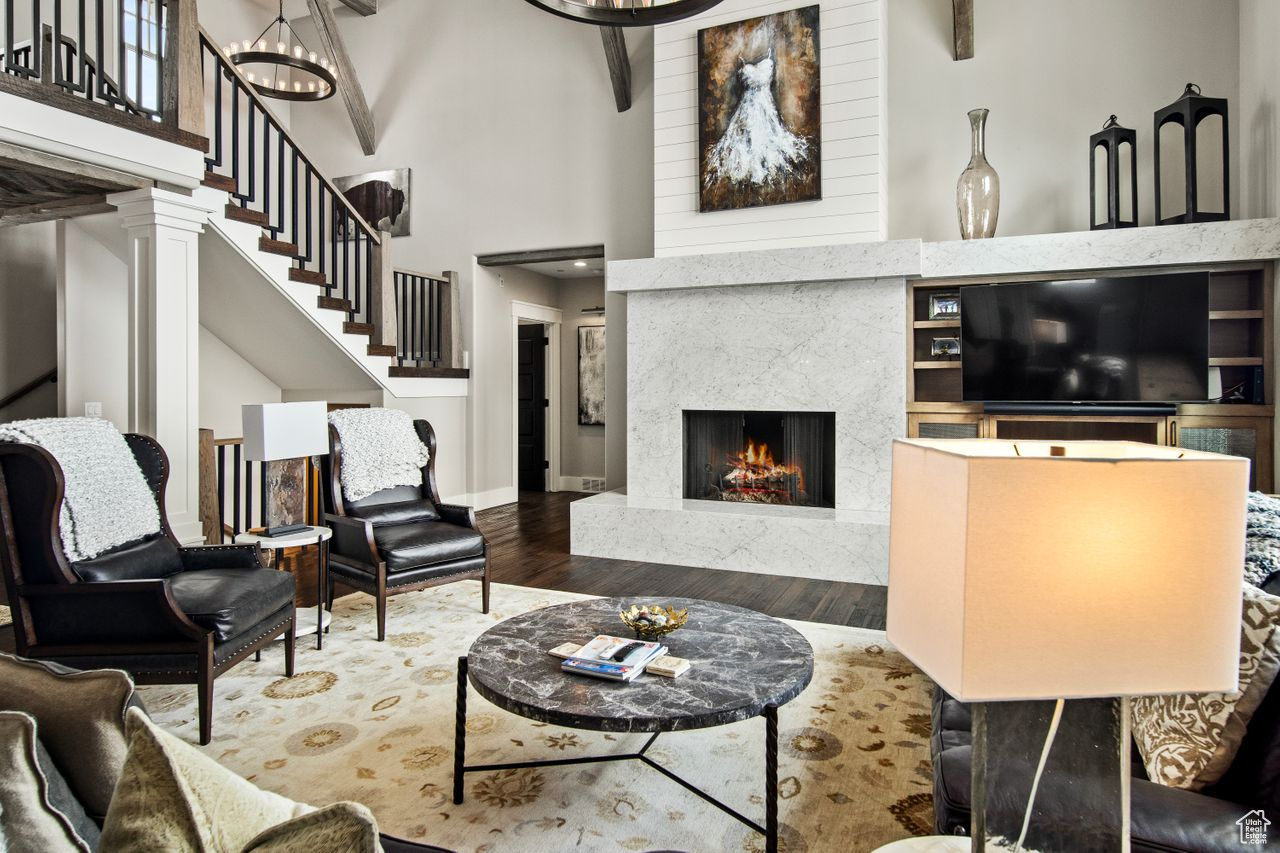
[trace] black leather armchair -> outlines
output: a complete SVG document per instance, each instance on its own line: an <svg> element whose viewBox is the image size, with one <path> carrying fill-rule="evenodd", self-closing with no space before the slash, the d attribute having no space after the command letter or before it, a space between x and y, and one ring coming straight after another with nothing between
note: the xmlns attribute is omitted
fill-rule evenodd
<svg viewBox="0 0 1280 853"><path fill-rule="evenodd" d="M292 574L263 569L255 546L180 547L169 526L163 504L169 468L163 449L150 437L128 433L125 437L157 501L162 531L87 560L70 562L62 547L58 521L66 483L59 463L46 450L31 444L0 444L0 563L13 616L17 653L23 657L54 661L76 669L117 668L129 671L137 683L197 684L201 744L211 739L214 678L284 634L287 676L292 676L294 664L294 580Z"/></svg>
<svg viewBox="0 0 1280 853"><path fill-rule="evenodd" d="M388 488L356 502L346 501L341 488L342 445L337 430L330 425L330 454L324 461L325 523L334 531L331 544L327 603L331 610L336 580L376 599L377 640L385 640L386 606L388 596L466 579L482 580L482 612L489 612L490 581L487 566L487 542L477 527L474 511L469 507L441 503L435 473L437 441L432 426L420 418L413 423L421 441L429 449L430 459L421 470L421 485Z"/></svg>

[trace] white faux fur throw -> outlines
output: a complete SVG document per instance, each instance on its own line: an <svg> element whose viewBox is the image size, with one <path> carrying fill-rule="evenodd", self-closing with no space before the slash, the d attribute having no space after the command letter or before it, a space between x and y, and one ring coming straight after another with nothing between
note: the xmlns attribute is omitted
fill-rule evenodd
<svg viewBox="0 0 1280 853"><path fill-rule="evenodd" d="M429 461L429 453L418 437L409 414L401 410L380 408L338 410L329 414L329 421L338 431L342 446L341 483L345 498L349 501L358 501L384 489L405 485L420 486L422 482L421 468Z"/></svg>
<svg viewBox="0 0 1280 853"><path fill-rule="evenodd" d="M60 514L60 533L65 553L70 561L91 559L117 546L160 532L161 526L156 500L123 436L109 421L95 418L49 418L17 421L0 425L0 441L36 444L49 452L63 469L65 492Z"/></svg>

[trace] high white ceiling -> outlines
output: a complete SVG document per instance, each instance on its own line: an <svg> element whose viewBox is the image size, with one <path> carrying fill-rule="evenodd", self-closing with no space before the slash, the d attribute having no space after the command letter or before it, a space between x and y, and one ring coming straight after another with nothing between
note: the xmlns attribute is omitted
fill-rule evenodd
<svg viewBox="0 0 1280 853"><path fill-rule="evenodd" d="M603 277L605 258L591 258L585 259L586 267L576 267L573 260L534 263L514 265L517 267L553 278L563 279L592 278Z"/></svg>

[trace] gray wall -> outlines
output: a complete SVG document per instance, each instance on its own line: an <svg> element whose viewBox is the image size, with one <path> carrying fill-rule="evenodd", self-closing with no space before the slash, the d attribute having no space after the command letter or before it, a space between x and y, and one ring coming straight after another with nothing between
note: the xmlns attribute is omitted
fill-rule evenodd
<svg viewBox="0 0 1280 853"><path fill-rule="evenodd" d="M997 236L1086 230L1088 226L1088 139L1112 113L1138 133L1140 222L1152 223L1152 113L1178 98L1186 82L1199 83L1205 94L1231 99L1233 163L1239 163L1240 6L1232 0L979 0L975 4L975 58L957 63L951 57L951 3L946 0L890 0L888 24L888 116L889 238L959 239L954 203L956 180L969 159L968 109L989 107L988 158L1000 175L1002 198ZM1242 218L1239 169L1233 170L1233 218ZM1249 35L1272 46L1276 27ZM1254 0L1257 6L1275 6L1274 0Z"/></svg>
<svg viewBox="0 0 1280 853"><path fill-rule="evenodd" d="M563 313L561 349L561 469L562 477L581 477L600 478L606 476L606 430L613 427L607 423L610 412L606 411L606 425L578 425L578 327L583 326L604 326L606 316L582 314L582 308L605 307L604 279L590 279L566 279L558 281L559 305ZM609 353L606 348L606 372ZM612 334L614 326L610 326L608 334ZM609 397L606 388L606 406ZM618 431L625 433L625 426Z"/></svg>
<svg viewBox="0 0 1280 853"><path fill-rule="evenodd" d="M1280 4L1274 0L1240 0L1240 132L1243 154L1241 166L1246 179L1241 181L1240 217L1272 217L1280 215L1280 53L1275 46L1280 34Z"/></svg>
<svg viewBox="0 0 1280 853"><path fill-rule="evenodd" d="M0 398L6 395L57 366L56 289L56 232L54 222L0 228L0 381ZM51 384L42 387L18 402L0 411L0 422L27 418L56 416L58 407L57 387Z"/></svg>

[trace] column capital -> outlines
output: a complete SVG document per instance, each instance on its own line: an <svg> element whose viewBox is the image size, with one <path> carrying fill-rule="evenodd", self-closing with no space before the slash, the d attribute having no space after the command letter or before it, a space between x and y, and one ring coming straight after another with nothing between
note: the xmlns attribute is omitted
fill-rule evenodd
<svg viewBox="0 0 1280 853"><path fill-rule="evenodd" d="M144 188L107 195L106 201L118 209L123 227L127 229L160 225L197 234L202 232L204 226L213 210L195 197L171 191L154 188Z"/></svg>

